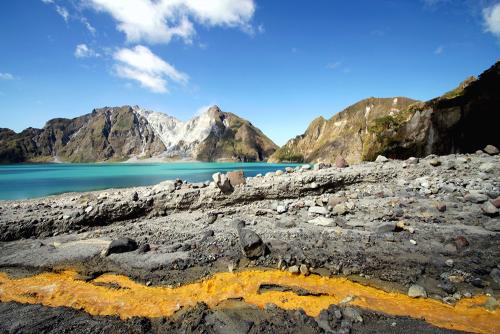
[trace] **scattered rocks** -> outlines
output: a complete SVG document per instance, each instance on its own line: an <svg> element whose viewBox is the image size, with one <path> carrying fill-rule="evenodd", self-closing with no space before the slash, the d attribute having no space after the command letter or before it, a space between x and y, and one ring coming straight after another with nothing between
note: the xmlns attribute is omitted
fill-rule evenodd
<svg viewBox="0 0 500 334"><path fill-rule="evenodd" d="M414 285L411 285L408 291L408 296L412 298L426 298L427 296L427 294L425 290L422 286L416 284L412 284Z"/></svg>
<svg viewBox="0 0 500 334"><path fill-rule="evenodd" d="M482 150L485 152L490 155L496 155L500 153L499 149L496 147L492 145L488 145Z"/></svg>
<svg viewBox="0 0 500 334"><path fill-rule="evenodd" d="M108 247L107 251L107 255L121 253L133 251L137 249L138 247L137 243L135 240L128 238L119 238L121 239L116 239L112 241Z"/></svg>

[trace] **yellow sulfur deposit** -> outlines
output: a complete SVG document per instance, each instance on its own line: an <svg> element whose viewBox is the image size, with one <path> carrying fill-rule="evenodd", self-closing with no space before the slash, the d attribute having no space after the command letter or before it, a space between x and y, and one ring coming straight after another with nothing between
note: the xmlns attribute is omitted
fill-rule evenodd
<svg viewBox="0 0 500 334"><path fill-rule="evenodd" d="M246 271L234 273L219 273L203 281L174 288L162 287L149 287L136 283L124 276L107 274L89 282L78 280L75 272L46 273L31 277L11 280L6 274L0 273L0 301L4 302L13 301L32 304L41 304L54 307L63 306L84 310L93 315L117 315L124 319L135 316L150 317L170 316L182 307L194 306L199 302L203 302L212 307L230 298L243 298L247 303L262 307L269 303L273 303L284 309L295 309L302 308L309 316L317 316L321 310L345 300L351 300L348 304L391 315L407 316L424 320L433 325L444 328L481 333L500 333L500 315L498 311L491 311L482 307L487 298L482 296L462 300L453 306L430 299L412 299L404 294L392 293L350 281L344 278L331 278L316 276L300 276L281 271ZM263 283L304 289L316 295L300 296L290 291L258 291Z"/></svg>

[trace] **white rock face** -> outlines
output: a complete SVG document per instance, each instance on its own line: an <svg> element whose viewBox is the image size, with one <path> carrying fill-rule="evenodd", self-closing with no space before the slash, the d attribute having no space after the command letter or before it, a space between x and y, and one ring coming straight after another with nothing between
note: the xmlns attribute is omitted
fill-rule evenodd
<svg viewBox="0 0 500 334"><path fill-rule="evenodd" d="M185 122L181 121L176 118L160 112L149 111L138 107L134 107L134 112L141 118L145 119L162 141L166 148L165 155L169 157L178 156L189 158L193 157L199 144L205 140L210 134L215 124L215 119L212 117L209 109L203 113Z"/></svg>

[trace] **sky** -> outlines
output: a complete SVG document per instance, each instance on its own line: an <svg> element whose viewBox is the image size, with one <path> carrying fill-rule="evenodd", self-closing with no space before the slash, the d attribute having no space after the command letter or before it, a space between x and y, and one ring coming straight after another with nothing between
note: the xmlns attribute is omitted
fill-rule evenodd
<svg viewBox="0 0 500 334"><path fill-rule="evenodd" d="M478 75L500 59L500 0L286 0L0 0L0 126L19 131L27 127L42 127L48 119L59 117L72 118L91 112L94 107L136 105L152 110L164 112L186 121L208 106L216 104L224 111L232 112L249 120L279 145L304 132L310 122L320 115L329 118L346 107L366 97L405 96L426 101L452 89L470 75Z"/></svg>

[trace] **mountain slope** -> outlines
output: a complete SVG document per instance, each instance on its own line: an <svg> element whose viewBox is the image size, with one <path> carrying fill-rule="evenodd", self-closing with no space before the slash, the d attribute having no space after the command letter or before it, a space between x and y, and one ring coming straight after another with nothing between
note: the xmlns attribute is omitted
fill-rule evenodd
<svg viewBox="0 0 500 334"><path fill-rule="evenodd" d="M349 107L327 120L322 117L317 118L311 122L305 133L290 140L271 157L269 161L313 161L334 162L337 156L341 155L350 163L360 162L368 150L372 135L369 130L370 126L378 119L387 115L392 115L396 117L404 117L404 110L417 101L404 97L397 97L393 98L369 98L361 101Z"/></svg>
<svg viewBox="0 0 500 334"><path fill-rule="evenodd" d="M72 119L54 119L47 122L43 129L29 128L18 134L8 129L0 129L0 162L5 163L32 161L52 161L56 160L74 162L119 161L136 158L158 157L168 159L185 159L207 161L227 160L236 161L263 161L275 151L276 145L259 130L247 121L233 114L223 112L216 106L210 108L205 112L188 121L184 122L165 114L146 110L136 107L125 106L111 108L107 107L93 110L92 113Z"/></svg>
<svg viewBox="0 0 500 334"><path fill-rule="evenodd" d="M314 120L304 134L291 139L268 160L275 162L279 161L334 162L337 156L343 156L350 163L356 163L365 160L374 160L380 153L393 158L421 157L431 154L441 154L473 152L489 144L499 146L498 126L500 119L500 95L497 90L500 85L500 61L477 78L469 78L453 90L442 96L426 102L419 102L406 98L396 98L384 99L370 98L357 103L327 120L321 117Z"/></svg>

